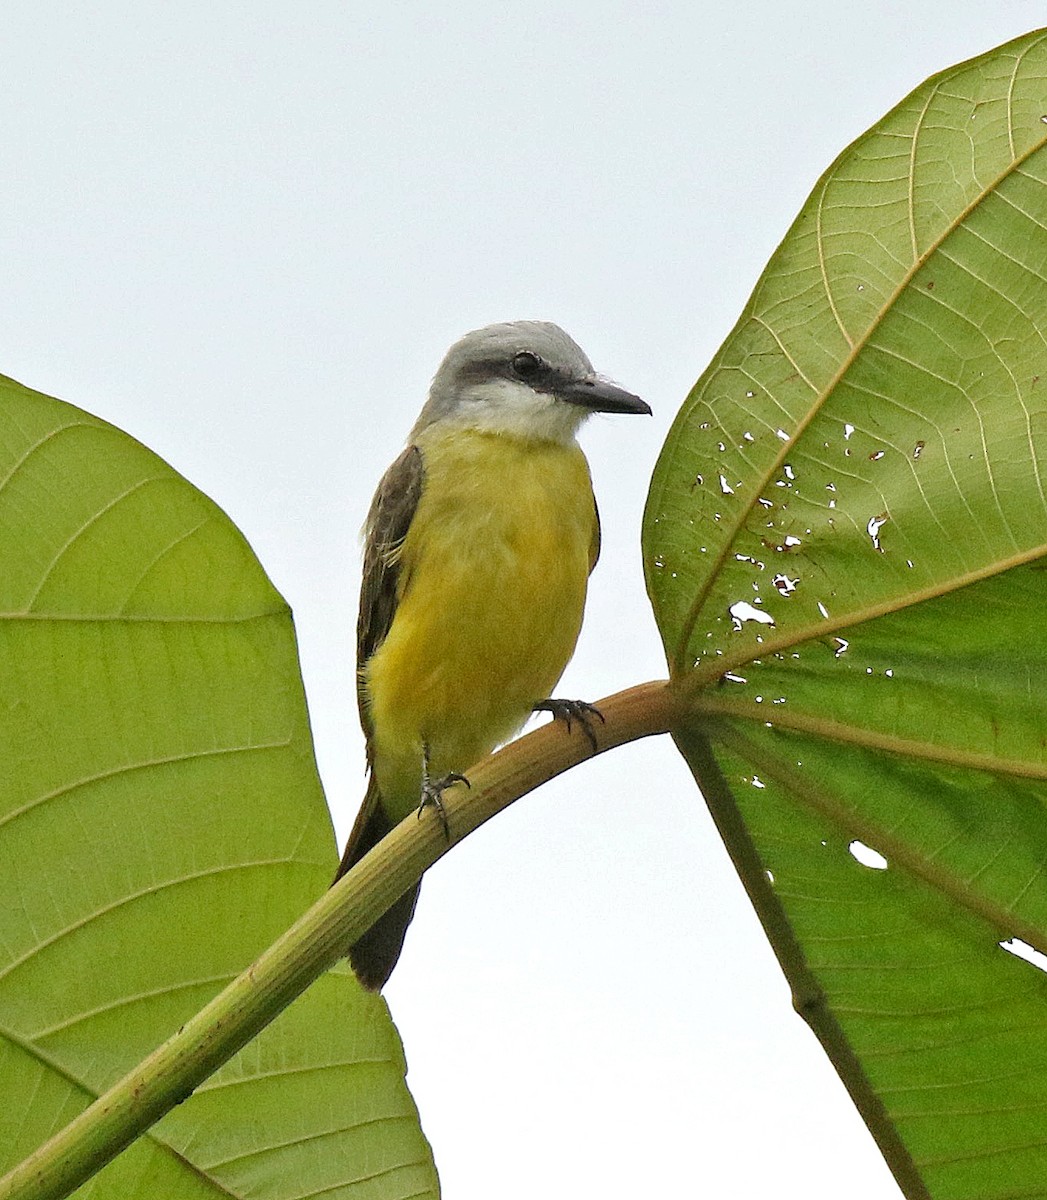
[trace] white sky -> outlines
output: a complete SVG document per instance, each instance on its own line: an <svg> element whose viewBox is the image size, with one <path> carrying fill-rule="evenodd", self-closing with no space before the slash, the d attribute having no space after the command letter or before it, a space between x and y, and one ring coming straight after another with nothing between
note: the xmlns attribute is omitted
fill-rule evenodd
<svg viewBox="0 0 1047 1200"><path fill-rule="evenodd" d="M598 365L652 403L655 419L597 417L584 432L604 521L604 546L579 650L559 691L592 699L665 672L642 583L637 536L647 480L674 411L733 323L759 273L818 176L841 149L928 75L1044 23L1043 4L1019 0L776 4L636 3L194 3L9 1L3 8L0 141L1 372L86 407L137 435L220 503L244 531L295 613L322 774L343 837L362 792L362 752L352 684L359 527L379 474L398 451L444 349L464 331L491 321L533 316L563 323ZM899 1194L836 1077L802 1022L688 774L666 739L609 754L524 800L448 856L429 875L401 964L387 990L448 1200L660 1196L884 1198Z"/></svg>

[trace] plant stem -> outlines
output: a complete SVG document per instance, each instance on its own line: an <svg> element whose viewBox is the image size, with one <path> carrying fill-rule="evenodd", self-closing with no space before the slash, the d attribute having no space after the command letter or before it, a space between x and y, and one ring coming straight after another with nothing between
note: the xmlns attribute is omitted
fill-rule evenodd
<svg viewBox="0 0 1047 1200"><path fill-rule="evenodd" d="M341 957L352 942L455 843L518 798L592 754L590 743L581 729L569 734L561 723L552 723L513 743L468 771L471 789L456 785L443 798L451 837L446 839L440 821L407 818L302 916L284 935L183 1027L50 1140L0 1180L0 1200L53 1200L68 1195L195 1089ZM594 725L600 752L628 741L668 731L675 707L667 683L660 681L640 685L598 702L605 722Z"/></svg>

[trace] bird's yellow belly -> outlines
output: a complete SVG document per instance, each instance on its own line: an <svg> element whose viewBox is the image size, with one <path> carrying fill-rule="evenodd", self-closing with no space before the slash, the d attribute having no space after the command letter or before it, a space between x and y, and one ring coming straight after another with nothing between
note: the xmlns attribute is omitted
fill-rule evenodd
<svg viewBox="0 0 1047 1200"><path fill-rule="evenodd" d="M587 465L578 447L523 443L496 435L458 432L452 438L423 447L426 474L423 494L400 556L402 594L388 635L364 669L372 725L371 762L385 801L405 812L417 803L422 747L428 745L433 776L466 769L520 729L535 701L548 697L572 653L581 626L596 520Z"/></svg>

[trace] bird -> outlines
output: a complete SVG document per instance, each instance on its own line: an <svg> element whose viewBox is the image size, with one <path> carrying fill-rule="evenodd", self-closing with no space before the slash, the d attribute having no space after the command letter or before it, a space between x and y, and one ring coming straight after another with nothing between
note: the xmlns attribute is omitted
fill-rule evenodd
<svg viewBox="0 0 1047 1200"><path fill-rule="evenodd" d="M357 697L366 746L368 785L334 881L341 877L410 812L434 805L445 822L439 794L453 782L469 782L462 772L516 735L533 711L546 710L568 722L576 716L592 740L592 705L549 698L574 650L582 622L589 576L600 553L600 524L588 463L575 437L584 420L593 413L651 414L646 402L596 372L582 348L555 323L528 320L494 324L469 332L447 350L402 453L384 473L364 524L363 573L357 627ZM383 988L398 960L419 893L415 884L350 947L348 958L361 985L374 992Z"/></svg>

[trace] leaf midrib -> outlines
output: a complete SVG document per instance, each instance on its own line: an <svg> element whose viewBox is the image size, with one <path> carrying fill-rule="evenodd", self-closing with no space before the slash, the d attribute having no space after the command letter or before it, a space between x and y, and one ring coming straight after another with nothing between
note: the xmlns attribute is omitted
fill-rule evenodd
<svg viewBox="0 0 1047 1200"><path fill-rule="evenodd" d="M840 617L827 617L817 624L810 624L800 627L789 626L775 637L774 627L762 626L762 641L755 645L740 646L734 651L728 650L712 659L708 659L686 674L682 683L678 679L675 685L678 696L689 698L721 679L724 673L815 640L827 638L866 622L924 602L928 602L1034 562L1047 556L1047 540L1017 554L1012 555L977 570L966 572L931 586L915 590L902 597L894 596L862 609L849 611Z"/></svg>
<svg viewBox="0 0 1047 1200"><path fill-rule="evenodd" d="M706 693L692 701L691 710L696 716L721 717L750 721L764 727L769 723L774 727L872 751L885 752L949 767L973 769L1011 778L1047 781L1047 762L1005 758L995 755L923 740L910 739L846 721L803 713L783 707L773 709L773 717L767 710L767 705Z"/></svg>
<svg viewBox="0 0 1047 1200"><path fill-rule="evenodd" d="M850 808L846 809L810 778L727 722L717 722L709 732L711 737L756 767L761 776L782 786L802 805L844 831L847 836L859 839L885 856L890 867L900 868L944 896L958 908L982 919L1003 939L1017 937L1042 952L1047 948L1047 931L990 899L929 858L915 851L908 841Z"/></svg>
<svg viewBox="0 0 1047 1200"><path fill-rule="evenodd" d="M671 674L688 674L684 667L694 629L740 533L751 516L760 497L780 471L807 429L826 404L907 289L915 276L942 246L1003 183L1047 144L1047 133L1017 157L973 198L912 263L893 292L860 337L855 340L836 371L788 440L782 442L777 454L752 488L750 495L728 527L729 532L711 561L709 571L683 621L676 649L670 663ZM941 595L974 580L963 576L958 584L943 581L941 588L897 597L889 603L872 608L864 615L852 615L836 623L835 628L843 628L869 617L904 608L936 595ZM825 192L837 169L835 162L819 181L816 204L820 205ZM754 311L754 301L760 290L762 278L747 306L748 321L763 321ZM985 578L1015 563L1009 560L1004 567L995 565L975 577ZM874 134L875 130L857 140L844 154L849 155ZM731 661L737 666L757 655L751 654ZM951 73L940 80L930 95L935 95ZM726 655L716 661L722 672L728 659ZM808 633L800 640L791 635L787 644L817 635ZM833 304L826 280L825 290L828 301ZM824 626L818 626L819 632L833 632ZM1041 547L1033 557L1038 557L1044 552ZM819 231L816 235L821 251L821 239ZM711 379L718 367L705 378ZM782 345L782 353L791 359ZM810 208L808 204L798 219ZM912 184L911 166L908 181Z"/></svg>

